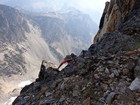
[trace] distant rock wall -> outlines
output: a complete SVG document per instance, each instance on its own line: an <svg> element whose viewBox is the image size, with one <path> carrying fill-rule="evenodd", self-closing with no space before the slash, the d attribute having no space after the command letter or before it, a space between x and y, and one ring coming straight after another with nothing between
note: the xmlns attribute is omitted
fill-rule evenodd
<svg viewBox="0 0 140 105"><path fill-rule="evenodd" d="M110 2L106 2L106 5L104 11L102 15L102 17L100 21L99 31L97 33L94 39L94 43L98 42L103 36L105 34L103 33L118 31L122 30L120 29L119 29L121 24L125 22L126 22L126 21L128 17L134 9L134 7L136 8L135 4L136 5L137 3L137 7L138 7L138 3L135 2L140 2L137 0L111 0ZM128 30L125 28L123 28L123 30Z"/></svg>
<svg viewBox="0 0 140 105"><path fill-rule="evenodd" d="M25 36L25 32L30 32L29 27L27 23L27 21L24 15L22 14L17 10L8 6L0 5L0 41L3 42L5 42L12 43L17 42L15 43L23 41L26 37Z"/></svg>

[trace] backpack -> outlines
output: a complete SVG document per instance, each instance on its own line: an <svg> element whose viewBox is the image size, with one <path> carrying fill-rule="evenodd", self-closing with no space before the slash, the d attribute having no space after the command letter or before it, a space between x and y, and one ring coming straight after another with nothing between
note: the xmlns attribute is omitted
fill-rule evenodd
<svg viewBox="0 0 140 105"><path fill-rule="evenodd" d="M72 59L71 55L67 55L64 59L65 60L69 61L67 60L72 60Z"/></svg>

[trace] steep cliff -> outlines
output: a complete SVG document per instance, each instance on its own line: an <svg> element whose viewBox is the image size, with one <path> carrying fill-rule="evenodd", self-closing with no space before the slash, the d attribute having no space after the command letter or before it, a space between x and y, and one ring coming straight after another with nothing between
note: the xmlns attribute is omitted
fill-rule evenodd
<svg viewBox="0 0 140 105"><path fill-rule="evenodd" d="M40 105L100 105L140 105L140 37L139 33L140 33L139 27L140 23L140 12L138 12L140 9L140 0L111 0L110 3L108 1L105 10L101 19L100 29L95 38L96 43L91 45L87 51L82 51L80 55L76 58L67 66L63 70L58 72L57 69L51 68L47 68L39 72L43 75L39 75L35 82L30 85L24 87L19 95L13 103L13 105L33 105L31 104Z"/></svg>
<svg viewBox="0 0 140 105"><path fill-rule="evenodd" d="M96 35L94 39L94 43L96 43L96 50L100 56L100 54L114 53L117 53L125 50L133 50L137 48L139 48L140 44L139 35L139 6L140 8L139 1L137 0L129 0L123 1L115 0L111 0L109 4L109 2L107 2L100 22L99 30ZM93 52L95 52L94 50Z"/></svg>
<svg viewBox="0 0 140 105"><path fill-rule="evenodd" d="M106 6L104 10L103 14L101 18L99 29L99 30L94 40L94 42L96 42L102 38L104 34L104 33L118 31L122 30L123 34L126 29L121 28L123 27L134 27L130 23L126 22L129 20L133 20L131 19L135 17L130 17L132 16L136 16L136 17L139 15L135 13L139 13L136 11L140 11L138 9L139 4L138 2L140 1L134 0L122 0L124 1L118 0L111 0L110 2L106 2ZM131 30L127 30L127 32L129 31ZM134 9L138 8L137 9L137 10ZM137 3L137 7L136 5ZM131 16L130 15L131 13ZM127 23L127 26L126 25Z"/></svg>

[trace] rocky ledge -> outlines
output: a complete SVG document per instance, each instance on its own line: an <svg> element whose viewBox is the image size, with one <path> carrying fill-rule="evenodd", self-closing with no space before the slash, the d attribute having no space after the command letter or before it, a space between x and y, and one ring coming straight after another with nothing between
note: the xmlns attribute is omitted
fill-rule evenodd
<svg viewBox="0 0 140 105"><path fill-rule="evenodd" d="M54 69L50 67L44 71L43 72L36 81L30 85L23 88L20 94L16 100L14 101L13 105L107 105L105 104L114 105L139 105L140 103L140 53L139 49L134 51L124 52L120 55L112 55L96 57L95 56L85 57L80 56L75 59L72 63L62 70L63 71L58 72Z"/></svg>

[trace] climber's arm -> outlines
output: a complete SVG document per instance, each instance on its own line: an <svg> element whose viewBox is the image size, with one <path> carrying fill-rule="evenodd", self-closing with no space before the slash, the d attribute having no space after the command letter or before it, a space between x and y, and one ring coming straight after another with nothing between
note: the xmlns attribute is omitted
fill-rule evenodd
<svg viewBox="0 0 140 105"><path fill-rule="evenodd" d="M67 60L63 60L59 66L58 69L65 63L67 62Z"/></svg>

